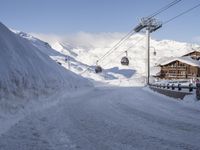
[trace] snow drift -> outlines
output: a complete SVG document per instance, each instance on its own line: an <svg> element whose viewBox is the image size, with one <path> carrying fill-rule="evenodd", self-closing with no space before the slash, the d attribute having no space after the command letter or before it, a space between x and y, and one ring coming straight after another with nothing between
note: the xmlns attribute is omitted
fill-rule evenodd
<svg viewBox="0 0 200 150"><path fill-rule="evenodd" d="M1 71L0 78L0 100L5 99L14 99L17 97L21 98L25 98L30 97L30 94L37 95L49 93L62 88L66 88L66 91L72 91L80 87L90 86L90 84L87 80L74 74L74 73L68 71L63 68L55 62L44 53L36 47L29 41L10 31L7 27L0 23L0 73Z"/></svg>

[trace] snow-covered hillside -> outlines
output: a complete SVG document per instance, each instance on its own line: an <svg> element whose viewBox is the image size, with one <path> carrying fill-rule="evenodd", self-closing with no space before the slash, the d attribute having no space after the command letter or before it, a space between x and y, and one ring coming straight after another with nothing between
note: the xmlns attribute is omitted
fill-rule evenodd
<svg viewBox="0 0 200 150"><path fill-rule="evenodd" d="M146 39L145 35L141 34L135 34L128 40L112 53L98 63L105 69L104 74L100 80L103 79L109 80L114 79L118 80L123 78L130 80L134 79L136 77L144 77L146 74L147 59L146 43ZM91 44L86 40L85 45L81 42L73 41L58 41L50 44L53 48L62 53L68 55L72 57L78 61L90 66L94 66L99 58L100 58L116 44L123 36L121 35L115 36L117 35L111 36L109 33L108 36L103 35L104 39L97 36L94 36L95 39L89 38L91 40ZM199 47L199 45L168 40L159 41L152 38L151 41L151 50L150 54L151 60L150 59L151 65L151 74L153 75L159 72L159 68L153 67L163 61L164 61L170 57L177 57L181 56L190 51ZM126 49L128 52L128 56L131 64L127 67L122 66L120 63L121 58L126 55L125 54ZM95 75L90 72L86 72L87 75L83 74L85 76L89 76L95 79L97 75ZM80 72L80 68L79 71L74 72ZM153 53L156 52L156 55ZM87 34L86 38L88 38Z"/></svg>
<svg viewBox="0 0 200 150"><path fill-rule="evenodd" d="M49 43L53 49L60 53L58 54L50 56L55 60L61 62L64 67L72 70L72 71L85 77L100 81L106 82L119 85L136 85L136 81L140 83L145 81L147 59L146 42L146 38L144 34L137 34L133 35L130 39L125 42L117 49L100 61L99 64L104 68L103 73L99 74L94 74L94 66L96 65L96 61L100 58L116 44L123 36L122 34L103 34L104 35L81 34L81 39L77 38L72 40L62 40L58 39L57 41L54 40ZM159 72L159 67L154 67L158 64L166 60L170 57L177 57L181 56L190 51L199 47L199 45L168 40L159 41L152 38L151 41L151 50L150 54L151 60L151 74L154 75ZM121 58L125 55L125 51L128 51L128 55L130 62L130 66L122 66L120 63ZM26 38L28 37L29 40L33 41L34 44L39 45L34 41L36 38L27 35ZM48 41L48 39L43 38L43 40ZM70 60L66 61L66 58ZM156 55L153 54L156 52Z"/></svg>
<svg viewBox="0 0 200 150"><path fill-rule="evenodd" d="M41 41L36 41L35 45L40 46L43 48L42 44L47 47L43 51L32 44L26 39L22 38L10 31L7 27L0 23L0 33L1 31L0 38L0 71L1 72L0 79L0 99L4 99L4 100L20 98L21 99L29 98L33 95L43 95L60 89L65 87L67 90L65 91L72 91L80 87L88 86L89 82L87 80L80 77L73 73L68 71L59 65L46 55L47 52L52 55L57 55L57 51L51 50L48 44Z"/></svg>
<svg viewBox="0 0 200 150"><path fill-rule="evenodd" d="M133 36L128 40L128 41L123 44L116 50L110 55L109 55L99 62L99 64L103 66L102 67L106 69L116 67L122 68L121 67L120 61L123 56L125 56L125 52L124 51L128 50L128 56L130 60L130 66L127 68L136 70L140 75L145 75L146 53L146 39L145 35L141 34L137 34ZM120 39L120 38L116 40L109 40L105 39L105 40L104 44L102 41L102 45L98 44L97 43L96 47L92 46L89 48L85 49L79 45L78 44L74 47L65 46L65 42L61 41L60 43L59 50L58 47L58 42L56 42L57 47L53 45L55 45L55 43L50 43L54 48L63 52L68 51L73 52L77 55L73 55L71 56L75 56L77 60L85 63L89 65L94 65L99 58L100 58L117 43ZM168 40L158 41L154 39L151 39L151 66L154 66L161 61L159 60L168 57L180 56L183 55L194 48L198 47L198 45L193 45L188 43L184 43L173 41ZM154 51L156 51L156 56L154 55ZM71 44L74 45L74 43ZM111 38L113 37L108 37ZM107 43L106 40L108 41ZM62 47L62 51L61 50Z"/></svg>

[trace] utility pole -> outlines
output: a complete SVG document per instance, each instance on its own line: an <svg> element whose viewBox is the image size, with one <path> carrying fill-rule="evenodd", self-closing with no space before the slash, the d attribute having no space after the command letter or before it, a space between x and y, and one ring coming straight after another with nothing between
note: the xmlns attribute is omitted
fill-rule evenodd
<svg viewBox="0 0 200 150"><path fill-rule="evenodd" d="M139 32L144 29L146 29L147 45L147 78L146 82L148 82L145 84L149 85L150 81L149 83L150 75L150 33L151 33L157 30L162 27L162 23L158 22L155 18L151 17L146 17L148 18L142 18L140 21L140 22L134 29L135 32Z"/></svg>
<svg viewBox="0 0 200 150"><path fill-rule="evenodd" d="M147 43L147 85L149 85L150 71L150 29L148 28L146 29Z"/></svg>

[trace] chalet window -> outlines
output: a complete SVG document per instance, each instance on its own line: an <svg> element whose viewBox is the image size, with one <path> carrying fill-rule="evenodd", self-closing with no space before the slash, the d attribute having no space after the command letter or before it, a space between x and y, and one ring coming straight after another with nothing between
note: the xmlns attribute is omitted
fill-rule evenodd
<svg viewBox="0 0 200 150"><path fill-rule="evenodd" d="M176 67L176 64L171 64L171 67Z"/></svg>
<svg viewBox="0 0 200 150"><path fill-rule="evenodd" d="M173 70L169 70L169 73L171 73L175 74L177 72Z"/></svg>
<svg viewBox="0 0 200 150"><path fill-rule="evenodd" d="M181 63L180 62L180 66L183 67L185 66L185 64Z"/></svg>
<svg viewBox="0 0 200 150"><path fill-rule="evenodd" d="M181 71L181 75L185 75L186 74L185 71Z"/></svg>

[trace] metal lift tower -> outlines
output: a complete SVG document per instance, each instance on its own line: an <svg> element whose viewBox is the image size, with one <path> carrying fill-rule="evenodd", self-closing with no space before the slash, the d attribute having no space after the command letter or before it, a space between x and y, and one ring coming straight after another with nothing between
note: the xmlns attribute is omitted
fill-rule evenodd
<svg viewBox="0 0 200 150"><path fill-rule="evenodd" d="M147 43L147 85L149 85L150 71L150 33L151 33L157 30L162 27L162 23L160 22L156 19L152 17L145 17L147 18L142 18L140 22L134 29L135 32L139 32L144 29L146 29Z"/></svg>

